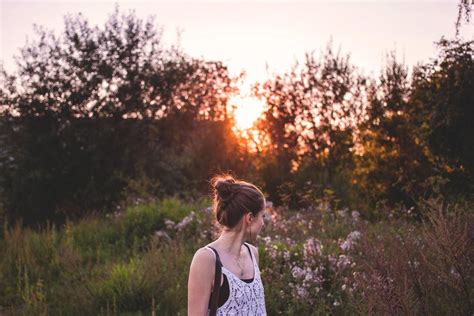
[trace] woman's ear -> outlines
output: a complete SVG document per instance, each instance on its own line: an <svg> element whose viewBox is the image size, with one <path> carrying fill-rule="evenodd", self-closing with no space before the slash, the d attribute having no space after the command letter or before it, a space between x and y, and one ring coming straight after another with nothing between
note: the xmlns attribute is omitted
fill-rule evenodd
<svg viewBox="0 0 474 316"><path fill-rule="evenodd" d="M247 216L247 222L250 224L252 222L253 218L253 214L250 212L248 212L246 216Z"/></svg>

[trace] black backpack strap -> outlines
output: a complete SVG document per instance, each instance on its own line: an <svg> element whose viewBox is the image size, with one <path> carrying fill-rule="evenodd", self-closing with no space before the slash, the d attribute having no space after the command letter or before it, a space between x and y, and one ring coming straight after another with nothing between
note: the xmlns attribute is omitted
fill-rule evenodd
<svg viewBox="0 0 474 316"><path fill-rule="evenodd" d="M215 316L217 311L217 307L219 299L221 280L222 268L221 270L222 265L217 251L212 247L208 246L209 248L213 250L216 256L215 272L214 283L213 291L211 295L210 310L210 316Z"/></svg>
<svg viewBox="0 0 474 316"><path fill-rule="evenodd" d="M249 252L252 263L254 263L253 255L249 245L246 243L243 244L247 247L247 248Z"/></svg>

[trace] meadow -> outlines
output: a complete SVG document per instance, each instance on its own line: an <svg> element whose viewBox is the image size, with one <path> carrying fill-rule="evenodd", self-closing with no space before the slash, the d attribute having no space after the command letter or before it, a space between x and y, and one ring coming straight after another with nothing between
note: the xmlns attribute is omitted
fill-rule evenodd
<svg viewBox="0 0 474 316"><path fill-rule="evenodd" d="M269 315L347 315L362 314L419 315L423 314L468 315L473 313L474 287L472 233L474 229L472 211L467 207L446 206L439 201L427 201L423 206L425 216L420 220L408 209L383 210L384 217L369 220L363 217L359 211L335 207L331 200L321 200L308 208L295 210L279 207L267 209L268 220L256 243L259 250L262 278L264 282L267 311ZM218 236L219 228L214 225L210 199L186 201L175 197L152 201L136 201L112 214L92 216L60 226L49 225L39 230L23 228L19 225L3 229L3 236L0 240L0 313L6 315L151 315L186 315L187 280L189 265L194 252Z"/></svg>

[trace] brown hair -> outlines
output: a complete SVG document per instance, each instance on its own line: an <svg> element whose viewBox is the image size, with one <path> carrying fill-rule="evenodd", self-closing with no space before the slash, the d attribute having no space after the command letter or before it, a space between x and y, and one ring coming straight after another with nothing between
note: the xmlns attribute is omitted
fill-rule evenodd
<svg viewBox="0 0 474 316"><path fill-rule="evenodd" d="M263 193L253 184L243 181L236 180L231 175L217 175L210 181L213 189L213 210L217 220L220 224L230 228L234 228L246 213L250 212L254 215L256 215L264 208L265 202Z"/></svg>

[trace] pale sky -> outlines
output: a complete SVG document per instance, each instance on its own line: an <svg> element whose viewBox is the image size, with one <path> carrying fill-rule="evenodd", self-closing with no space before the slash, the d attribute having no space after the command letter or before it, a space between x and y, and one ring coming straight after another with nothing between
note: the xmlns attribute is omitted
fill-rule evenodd
<svg viewBox="0 0 474 316"><path fill-rule="evenodd" d="M0 57L7 71L13 71L15 67L13 55L20 53L18 48L24 45L27 38L34 39L33 22L59 33L63 30L63 16L69 13L74 14L81 12L94 25L102 26L118 2L122 13L134 9L137 15L145 19L150 15L155 15L157 25L164 27L164 38L168 45L176 43L178 30L181 30L180 43L184 51L191 56L223 61L234 74L246 69L249 81L262 80L267 76L266 65L274 72L282 72L289 69L296 59L301 60L306 52L314 51L318 54L332 38L334 49L340 48L342 53L351 55L352 63L367 73L378 73L384 63L386 54L393 50L410 66L436 56L435 42L444 36L451 38L456 34L454 26L457 14L457 0L431 1L316 1L266 1L209 0L147 1L14 1L0 0L1 31L0 36ZM460 32L465 39L474 39L474 25L472 21L469 25L464 24Z"/></svg>

